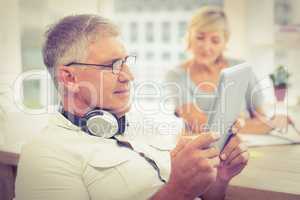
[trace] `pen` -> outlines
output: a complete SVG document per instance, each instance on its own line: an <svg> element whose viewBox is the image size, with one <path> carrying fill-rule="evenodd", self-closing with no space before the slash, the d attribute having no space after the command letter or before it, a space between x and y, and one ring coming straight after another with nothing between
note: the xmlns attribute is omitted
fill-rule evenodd
<svg viewBox="0 0 300 200"><path fill-rule="evenodd" d="M288 116L288 122L299 135L300 133L300 131L296 126L294 122L291 118L292 117Z"/></svg>

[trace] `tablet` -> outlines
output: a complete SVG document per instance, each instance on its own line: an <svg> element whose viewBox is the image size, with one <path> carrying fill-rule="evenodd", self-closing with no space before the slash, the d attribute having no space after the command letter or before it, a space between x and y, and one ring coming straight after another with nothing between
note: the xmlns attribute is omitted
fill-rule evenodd
<svg viewBox="0 0 300 200"><path fill-rule="evenodd" d="M246 97L246 93L248 86L249 81L252 74L251 67L247 63L243 63L232 67L226 68L221 71L220 76L219 82L215 99L213 104L208 115L208 122L207 127L209 131L219 132L221 136L218 142L216 142L215 146L222 150L231 136L231 128L234 123L238 118L241 111L241 107Z"/></svg>

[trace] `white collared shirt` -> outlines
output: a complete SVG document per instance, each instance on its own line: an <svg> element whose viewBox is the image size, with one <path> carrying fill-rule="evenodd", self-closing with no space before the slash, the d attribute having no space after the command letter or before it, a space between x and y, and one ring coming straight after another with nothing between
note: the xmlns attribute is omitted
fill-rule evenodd
<svg viewBox="0 0 300 200"><path fill-rule="evenodd" d="M90 199L95 200L136 200L148 199L161 188L164 184L159 178L156 170L142 157L137 153L127 148L118 146L115 139L106 139L88 135L61 115L58 113L51 117L49 124L35 139L23 147L20 159L16 183L16 200L86 200ZM134 149L143 153L155 161L159 168L163 179L168 180L170 173L170 157L169 150L175 146L175 135L154 135L144 132L142 133L147 135L148 139L144 140L145 136L139 137L140 128L144 128L144 123L138 128L131 124L123 137L118 135L119 139L124 139L130 142Z"/></svg>

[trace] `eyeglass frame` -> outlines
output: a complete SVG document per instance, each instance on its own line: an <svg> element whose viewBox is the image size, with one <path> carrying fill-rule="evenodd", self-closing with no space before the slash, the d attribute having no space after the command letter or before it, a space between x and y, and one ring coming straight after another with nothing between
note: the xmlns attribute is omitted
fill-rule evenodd
<svg viewBox="0 0 300 200"><path fill-rule="evenodd" d="M114 60L111 64L99 64L87 63L75 62L71 62L67 64L63 65L68 67L72 65L91 66L95 66L102 67L111 68L113 74L117 75L118 74L122 71L124 64L126 64L126 63L129 57L130 58L134 58L134 64L136 61L136 57L138 56L134 55L129 55L124 58L120 59L118 59ZM114 68L114 64L121 61L122 61L119 66L119 67ZM115 72L114 69L117 70L118 68L118 72Z"/></svg>

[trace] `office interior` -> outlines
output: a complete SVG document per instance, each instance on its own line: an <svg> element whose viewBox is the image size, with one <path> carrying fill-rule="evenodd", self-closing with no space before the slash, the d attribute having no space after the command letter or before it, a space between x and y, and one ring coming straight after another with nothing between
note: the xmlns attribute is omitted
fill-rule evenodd
<svg viewBox="0 0 300 200"><path fill-rule="evenodd" d="M0 151L12 153L16 158L23 144L30 140L47 124L48 116L57 109L58 100L55 96L55 89L43 63L41 50L45 31L47 27L66 15L90 13L97 14L110 18L120 27L123 41L129 53L137 55L137 62L135 68L135 86L147 82L139 91L141 95L136 100L138 109L142 103L144 114L162 120L166 116L172 115L171 108L166 107L166 112L160 116L162 94L156 91L163 83L167 71L180 63L189 56L185 49L185 35L188 22L194 11L201 6L209 4L223 7L227 15L230 28L230 37L225 54L228 57L249 62L261 85L266 99L266 104L270 112L281 112L292 116L296 128L300 126L300 92L299 88L300 74L300 0L187 0L183 1L175 0L84 0L0 0L0 122ZM252 170L244 171L244 179L234 182L229 192L240 194L228 199L239 199L239 195L245 194L254 195L255 199L267 199L261 196L267 191L273 194L272 199L300 199L300 194L296 188L300 189L300 148L296 143L300 140L290 141L266 146L262 151L257 147L253 147L251 160L255 163ZM279 66L283 66L289 73L288 88L284 101L277 102L270 76ZM263 185L253 179L265 167L261 162L275 162L270 158L266 158L267 154L295 159L292 163L289 159L285 164L276 162L273 171L271 166L265 171L266 181ZM293 128L289 127L287 131L294 132ZM282 188L279 180L280 178L285 189ZM259 140L259 138L249 138L253 140ZM17 167L17 162L13 162L15 167Z"/></svg>

